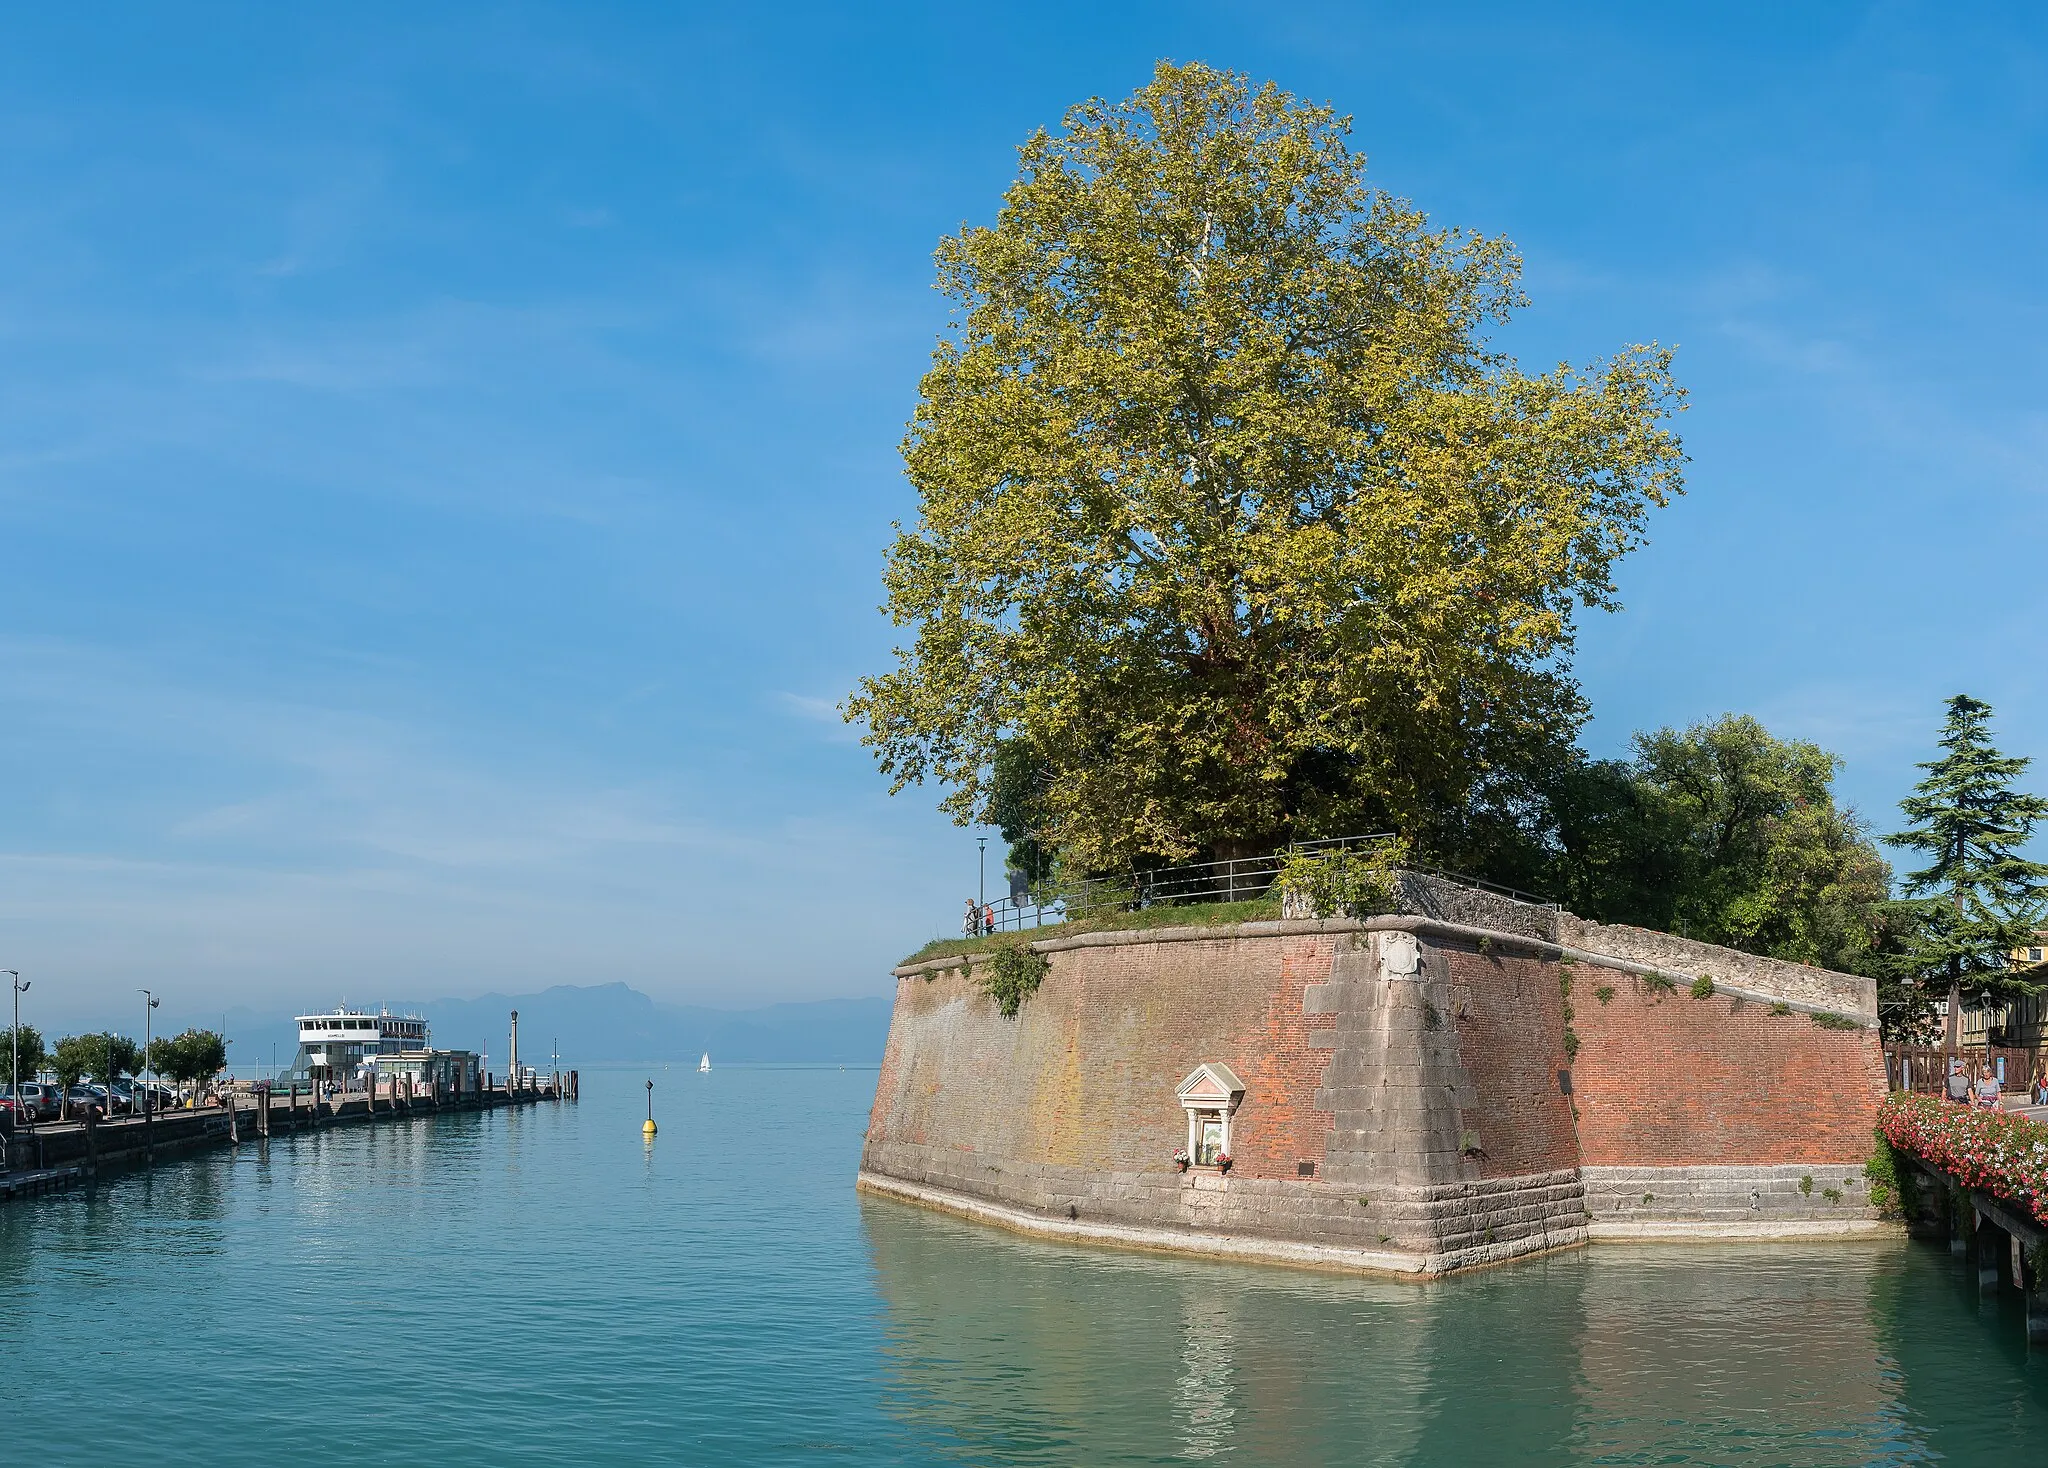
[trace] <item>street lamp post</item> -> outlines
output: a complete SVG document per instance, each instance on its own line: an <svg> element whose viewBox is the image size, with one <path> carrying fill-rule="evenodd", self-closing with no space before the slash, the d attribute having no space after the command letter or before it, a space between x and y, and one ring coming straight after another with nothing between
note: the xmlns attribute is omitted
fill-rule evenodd
<svg viewBox="0 0 2048 1468"><path fill-rule="evenodd" d="M979 906L986 912L986 857L987 836L977 837L979 857Z"/></svg>
<svg viewBox="0 0 2048 1468"><path fill-rule="evenodd" d="M19 1092L19 1006L20 994L30 988L32 984L23 982L17 970L0 970L11 976L13 995L13 1026L10 1032L11 1056L10 1072L13 1107L13 1120L17 1126L20 1121Z"/></svg>
<svg viewBox="0 0 2048 1468"><path fill-rule="evenodd" d="M156 1027L152 1022L156 1016L152 1013L158 1004L158 997L146 989L136 989L146 1002L141 1011L141 1115L156 1121L156 1091L150 1088L150 1044L156 1040Z"/></svg>

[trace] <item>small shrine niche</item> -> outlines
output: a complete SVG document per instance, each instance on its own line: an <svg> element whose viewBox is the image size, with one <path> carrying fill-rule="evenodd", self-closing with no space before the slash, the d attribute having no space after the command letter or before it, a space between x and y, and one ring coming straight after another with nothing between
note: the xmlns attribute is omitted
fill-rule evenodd
<svg viewBox="0 0 2048 1468"><path fill-rule="evenodd" d="M1194 1166L1217 1167L1219 1158L1230 1153L1231 1120L1244 1095L1244 1085L1228 1067L1218 1062L1203 1062L1176 1087L1176 1096L1187 1115L1187 1154Z"/></svg>

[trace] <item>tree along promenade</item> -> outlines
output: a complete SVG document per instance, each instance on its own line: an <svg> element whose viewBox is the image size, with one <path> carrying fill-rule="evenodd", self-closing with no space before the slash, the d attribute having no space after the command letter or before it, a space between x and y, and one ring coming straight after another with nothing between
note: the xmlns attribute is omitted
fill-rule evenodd
<svg viewBox="0 0 2048 1468"><path fill-rule="evenodd" d="M378 1122L579 1098L578 1072L568 1071L515 1087L499 1082L461 1093L445 1088L409 1090L394 1082L325 1097L309 1089L254 1089L226 1092L220 1104L105 1120L49 1123L19 1130L3 1145L5 1169L0 1171L0 1202L73 1185L112 1170L151 1163L158 1157L337 1125Z"/></svg>

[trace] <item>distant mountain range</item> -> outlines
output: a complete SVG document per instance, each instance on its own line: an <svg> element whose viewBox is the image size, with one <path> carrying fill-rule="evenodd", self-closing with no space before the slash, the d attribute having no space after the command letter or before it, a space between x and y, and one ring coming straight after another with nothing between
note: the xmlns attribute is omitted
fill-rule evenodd
<svg viewBox="0 0 2048 1468"><path fill-rule="evenodd" d="M387 1004L391 1011L425 1014L436 1046L487 1051L493 1070L502 1070L507 1058L510 1011L518 1010L522 1063L544 1067L558 1046L564 1068L606 1061L693 1061L707 1052L718 1062L880 1063L893 1007L889 998L838 999L734 1010L660 1003L622 982L595 986L555 986L539 993ZM298 1046L292 1016L245 1008L227 1011L231 1069L289 1063Z"/></svg>

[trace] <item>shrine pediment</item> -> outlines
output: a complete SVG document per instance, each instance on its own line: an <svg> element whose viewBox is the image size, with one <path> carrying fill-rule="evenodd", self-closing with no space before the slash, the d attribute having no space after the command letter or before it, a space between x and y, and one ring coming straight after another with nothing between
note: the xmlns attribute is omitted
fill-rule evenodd
<svg viewBox="0 0 2048 1468"><path fill-rule="evenodd" d="M1176 1095L1184 1105L1211 1105L1221 1107L1231 1106L1245 1091L1244 1083L1226 1066L1218 1062L1204 1062L1196 1067L1176 1088Z"/></svg>

